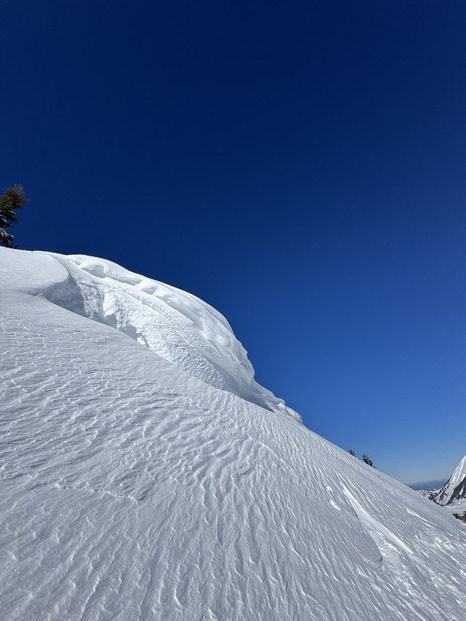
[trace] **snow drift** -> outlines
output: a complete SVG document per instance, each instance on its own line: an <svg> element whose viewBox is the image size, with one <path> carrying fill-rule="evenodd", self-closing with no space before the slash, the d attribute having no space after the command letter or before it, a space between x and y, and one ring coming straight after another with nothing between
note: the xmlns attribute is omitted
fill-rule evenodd
<svg viewBox="0 0 466 621"><path fill-rule="evenodd" d="M465 526L429 500L363 463L306 429L292 410L253 380L253 369L225 319L211 307L187 293L131 273L102 259L0 249L0 344L1 348L0 423L0 550L0 605L4 619L79 620L298 620L461 621L466 607Z"/></svg>
<svg viewBox="0 0 466 621"><path fill-rule="evenodd" d="M241 344L236 339L228 323L223 316L210 306L189 293L133 273L109 261L80 255L66 257L51 255L66 266L69 275L66 280L55 284L44 291L45 297L55 303L81 315L116 328L170 362L212 386L228 391L265 408L280 410L299 418L295 412L285 407L284 403L254 381L254 371Z"/></svg>

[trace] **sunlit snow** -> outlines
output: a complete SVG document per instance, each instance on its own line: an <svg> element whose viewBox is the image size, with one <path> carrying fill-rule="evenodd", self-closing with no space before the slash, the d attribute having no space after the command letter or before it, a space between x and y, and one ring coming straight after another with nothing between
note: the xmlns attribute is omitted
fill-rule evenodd
<svg viewBox="0 0 466 621"><path fill-rule="evenodd" d="M89 257L25 252L0 248L0 346L1 350L0 423L1 526L0 531L0 615L7 620L177 620L190 621L265 620L367 621L464 620L466 605L466 526L432 502L304 428L298 415L256 382L245 351L220 313L190 294L130 272L110 262Z"/></svg>
<svg viewBox="0 0 466 621"><path fill-rule="evenodd" d="M455 514L459 514L466 513L466 455L460 462L449 479L441 489L431 493L429 497L439 504L445 506Z"/></svg>

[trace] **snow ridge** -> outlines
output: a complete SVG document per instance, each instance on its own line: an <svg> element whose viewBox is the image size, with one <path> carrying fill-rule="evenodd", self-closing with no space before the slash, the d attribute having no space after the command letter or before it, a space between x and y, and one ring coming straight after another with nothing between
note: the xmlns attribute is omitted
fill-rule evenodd
<svg viewBox="0 0 466 621"><path fill-rule="evenodd" d="M236 339L226 319L209 305L192 295L173 287L131 272L110 261L81 255L65 255L50 254L66 268L69 274L66 280L55 284L43 292L50 301L81 315L113 327L126 334L158 355L212 386L225 390L268 409L281 411L299 420L299 415L285 406L284 402L254 381L254 370L241 343Z"/></svg>
<svg viewBox="0 0 466 621"><path fill-rule="evenodd" d="M7 621L38 619L50 621L279 621L295 619L302 621L463 621L466 607L465 526L440 507L308 430L265 390L254 385L249 364L227 323L216 311L189 295L130 273L107 261L79 256L68 257L0 248L0 551L0 610Z"/></svg>

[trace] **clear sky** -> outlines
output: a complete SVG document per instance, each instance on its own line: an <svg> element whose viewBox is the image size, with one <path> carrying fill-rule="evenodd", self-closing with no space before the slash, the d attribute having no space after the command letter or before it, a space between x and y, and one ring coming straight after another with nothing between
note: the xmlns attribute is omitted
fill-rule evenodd
<svg viewBox="0 0 466 621"><path fill-rule="evenodd" d="M23 184L29 201L12 231L20 248L96 255L196 294L224 313L248 352L260 382L300 412L306 425L341 447L367 453L381 470L405 482L447 478L466 452L466 298L464 282L466 263L466 4L460 1L331 1L122 1L4 0L0 2L1 122L0 186Z"/></svg>

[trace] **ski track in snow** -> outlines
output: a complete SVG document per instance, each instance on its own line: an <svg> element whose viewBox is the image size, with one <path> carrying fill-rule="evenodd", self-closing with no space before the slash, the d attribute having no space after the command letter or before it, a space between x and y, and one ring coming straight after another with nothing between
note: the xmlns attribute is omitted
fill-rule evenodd
<svg viewBox="0 0 466 621"><path fill-rule="evenodd" d="M2 618L9 620L149 620L224 621L228 620L409 621L462 621L466 608L465 531L458 521L413 491L368 466L306 429L272 394L248 381L241 383L240 374L228 375L232 361L219 363L225 383L222 388L189 373L191 363L183 348L181 366L122 330L124 306L120 306L120 326L91 320L70 308L71 298L58 305L45 298L69 290L68 268L77 282L71 259L1 249L0 262L26 279L28 262L38 270L27 289L15 285L0 271L7 283L0 298L1 404L0 431L1 528L0 601ZM210 350L213 327L200 332L196 353ZM80 291L96 287L85 280ZM232 338L220 330L223 340Z"/></svg>

